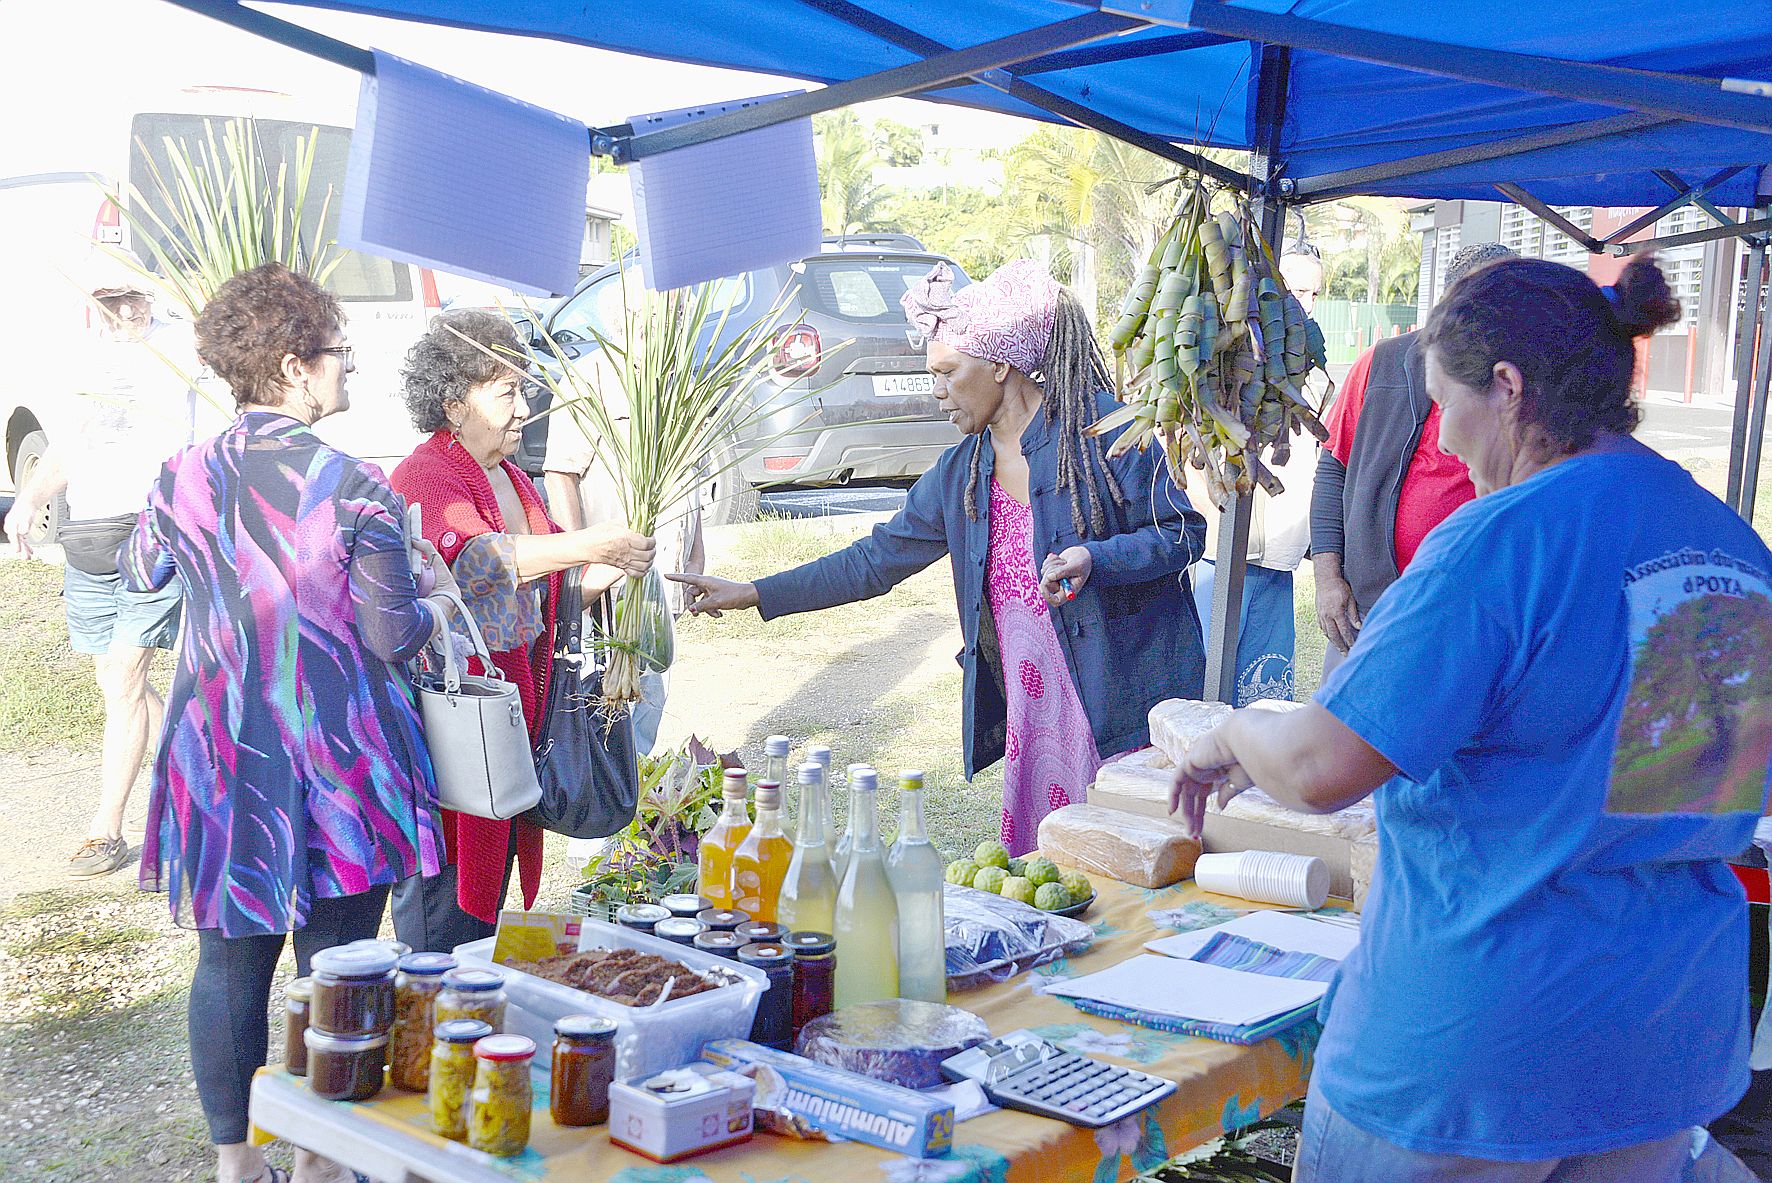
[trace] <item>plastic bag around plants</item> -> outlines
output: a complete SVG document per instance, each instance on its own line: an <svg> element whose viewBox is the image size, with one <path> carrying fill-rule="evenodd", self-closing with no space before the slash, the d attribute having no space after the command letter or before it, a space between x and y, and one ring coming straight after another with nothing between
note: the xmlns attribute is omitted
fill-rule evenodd
<svg viewBox="0 0 1772 1183"><path fill-rule="evenodd" d="M944 886L947 984L950 990L961 990L1005 980L1033 968L1082 951L1092 942L1094 933L1089 924L976 889L950 884Z"/></svg>

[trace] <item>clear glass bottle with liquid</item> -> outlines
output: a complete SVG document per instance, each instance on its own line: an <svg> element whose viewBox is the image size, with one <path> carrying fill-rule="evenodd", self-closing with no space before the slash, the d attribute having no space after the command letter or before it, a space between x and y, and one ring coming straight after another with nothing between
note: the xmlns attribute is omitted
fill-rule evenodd
<svg viewBox="0 0 1772 1183"><path fill-rule="evenodd" d="M821 821L827 856L833 859L839 837L834 814L834 800L831 790L830 772L832 760L832 751L827 745L809 745L806 751L805 761L820 765L820 783L823 800L823 813Z"/></svg>
<svg viewBox="0 0 1772 1183"><path fill-rule="evenodd" d="M946 1002L945 965L944 867L940 855L927 838L924 811L924 773L908 769L900 773L900 801L899 832L887 855L887 870L895 896L898 929L899 991L901 997L933 1002Z"/></svg>
<svg viewBox="0 0 1772 1183"><path fill-rule="evenodd" d="M831 855L834 873L840 884L844 876L850 857L853 841L853 822L850 828L838 837L831 849ZM862 763L848 765L847 772L847 782L850 788L852 804L854 786L859 775L864 772L874 775L877 786L877 775L869 765Z"/></svg>
<svg viewBox="0 0 1772 1183"><path fill-rule="evenodd" d="M775 781L763 779L756 788L756 821L733 855L731 875L733 902L730 906L750 915L753 920L774 923L781 889L793 855L793 843L786 837L781 820L781 784Z"/></svg>
<svg viewBox="0 0 1772 1183"><path fill-rule="evenodd" d="M832 927L838 944L835 998L837 1008L858 1003L897 997L899 990L896 946L897 910L880 840L877 800L877 775L872 768L860 767L850 780L849 835L852 851L837 896Z"/></svg>
<svg viewBox="0 0 1772 1183"><path fill-rule="evenodd" d="M733 908L731 876L733 856L753 826L747 810L748 783L746 770L740 768L725 770L722 792L723 812L713 827L701 838L699 843L697 892L710 901L712 908Z"/></svg>
<svg viewBox="0 0 1772 1183"><path fill-rule="evenodd" d="M799 768L800 808L793 854L782 887L776 920L791 931L831 932L838 884L830 859L824 832L827 803L823 782L823 769L810 759Z"/></svg>
<svg viewBox="0 0 1772 1183"><path fill-rule="evenodd" d="M785 787L789 782L789 763L791 744L789 737L782 735L772 735L767 738L764 745L765 761L760 781L769 780Z"/></svg>

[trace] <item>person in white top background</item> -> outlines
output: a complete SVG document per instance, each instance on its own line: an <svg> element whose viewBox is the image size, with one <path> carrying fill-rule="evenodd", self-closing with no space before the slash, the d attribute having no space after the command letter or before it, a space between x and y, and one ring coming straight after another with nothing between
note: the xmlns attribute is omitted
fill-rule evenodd
<svg viewBox="0 0 1772 1183"><path fill-rule="evenodd" d="M48 410L49 447L4 518L4 531L18 556L35 557L28 538L33 523L55 496L66 493L68 514L56 538L64 550L63 596L71 649L91 655L105 710L99 802L87 834L70 858L69 875L79 880L111 873L127 863L131 849L122 832L125 809L148 746L160 729L164 703L148 677L155 649L172 649L179 629L182 588L176 579L163 590L141 594L123 586L115 558L145 504L164 459L196 439L203 397L188 382L200 369L188 327L156 318L146 282L120 258L95 249L73 279L91 299L91 330L73 361L81 393Z"/></svg>

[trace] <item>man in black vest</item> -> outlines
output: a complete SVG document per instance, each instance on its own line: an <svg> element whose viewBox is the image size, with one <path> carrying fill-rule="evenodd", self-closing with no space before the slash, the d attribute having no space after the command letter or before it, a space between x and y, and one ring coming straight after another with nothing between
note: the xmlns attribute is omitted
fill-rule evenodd
<svg viewBox="0 0 1772 1183"><path fill-rule="evenodd" d="M1465 465L1438 448L1438 409L1425 391L1425 365L1417 332L1379 341L1356 361L1325 418L1331 439L1320 451L1311 504L1311 545L1319 626L1328 640L1324 669L1326 675L1351 649L1365 614L1407 565L1430 530L1475 495ZM1447 269L1447 287L1480 266L1515 253L1498 243L1480 243L1460 248Z"/></svg>

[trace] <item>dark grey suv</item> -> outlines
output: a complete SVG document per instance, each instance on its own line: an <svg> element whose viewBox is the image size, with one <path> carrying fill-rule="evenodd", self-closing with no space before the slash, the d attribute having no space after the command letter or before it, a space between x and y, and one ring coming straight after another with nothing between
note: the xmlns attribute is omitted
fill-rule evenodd
<svg viewBox="0 0 1772 1183"><path fill-rule="evenodd" d="M908 325L899 300L908 286L942 261L954 269L957 287L969 282L957 265L904 234L827 237L820 253L798 261L715 281L715 305L729 304L728 338L766 314L790 285L796 293L780 320L769 376L748 392L760 411L747 426L748 437L726 441L710 467L727 470L735 456L743 461L713 479L707 500L710 523L748 520L755 513L757 489L764 486L841 484L918 477L960 436L934 403L932 377L924 370L923 338ZM548 332L568 356L564 359L595 382L595 333L616 337L623 308L621 265L611 264L585 278L547 317ZM519 461L530 471L539 471L548 418L532 423Z"/></svg>

